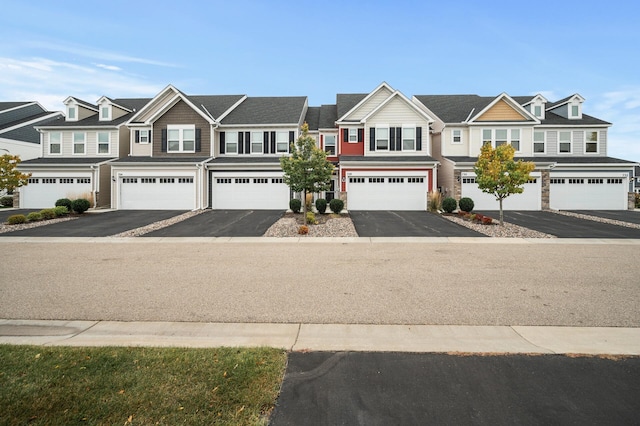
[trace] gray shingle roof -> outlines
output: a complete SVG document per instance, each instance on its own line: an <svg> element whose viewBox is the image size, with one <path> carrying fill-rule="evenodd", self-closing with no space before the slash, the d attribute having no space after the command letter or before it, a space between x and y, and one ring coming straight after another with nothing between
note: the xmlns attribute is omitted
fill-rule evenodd
<svg viewBox="0 0 640 426"><path fill-rule="evenodd" d="M129 120L138 111L152 99L149 98L124 98L120 99L115 99L114 102L120 105L132 110L132 112L128 113L123 116L110 121L101 121L97 113L82 120L69 122L64 119L60 119L52 122L43 127L49 126L52 127L66 127L70 128L87 127L111 127L118 126Z"/></svg>
<svg viewBox="0 0 640 426"><path fill-rule="evenodd" d="M248 97L229 114L221 120L221 125L235 125L252 124L256 125L283 124L298 124L303 112L307 97Z"/></svg>
<svg viewBox="0 0 640 426"><path fill-rule="evenodd" d="M437 160L432 157L428 156L358 156L342 155L339 156L340 162L347 162L351 161L358 162L423 162L427 163L432 162L437 162Z"/></svg>
<svg viewBox="0 0 640 426"><path fill-rule="evenodd" d="M28 104L34 102L0 102L0 112L8 109L15 108L22 105Z"/></svg>
<svg viewBox="0 0 640 426"><path fill-rule="evenodd" d="M44 111L32 115L23 117L19 119L9 122L4 123L0 125L0 133L5 129L20 125L39 118L52 114L49 112Z"/></svg>
<svg viewBox="0 0 640 426"><path fill-rule="evenodd" d="M104 157L100 158L92 157L44 157L22 161L20 165L88 165L100 163L114 159L115 158Z"/></svg>
<svg viewBox="0 0 640 426"><path fill-rule="evenodd" d="M242 155L237 156L228 156L215 158L210 160L207 164L272 164L279 164L280 156L260 156Z"/></svg>
<svg viewBox="0 0 640 426"><path fill-rule="evenodd" d="M113 163L125 164L128 163L201 163L212 157L209 156L203 157L184 157L176 156L172 157L168 156L157 157L137 156L130 156L115 160Z"/></svg>
<svg viewBox="0 0 640 426"><path fill-rule="evenodd" d="M619 164L621 165L632 164L635 162L611 157L599 156L537 156L535 157L516 157L513 159L542 163L574 164ZM457 163L475 163L478 157L459 156L447 156L446 158Z"/></svg>
<svg viewBox="0 0 640 426"><path fill-rule="evenodd" d="M216 120L225 112L243 97L245 95L202 95L186 96L191 102L203 111L207 115L211 114Z"/></svg>
<svg viewBox="0 0 640 426"><path fill-rule="evenodd" d="M565 118L549 111L545 112L545 119L541 120L542 125L548 124L546 125L610 125L611 123L593 117L586 114L582 114L582 119L571 119Z"/></svg>
<svg viewBox="0 0 640 426"><path fill-rule="evenodd" d="M318 130L319 126L319 122L321 109L320 107L308 107L306 115L304 120L308 125L310 130Z"/></svg>
<svg viewBox="0 0 640 426"><path fill-rule="evenodd" d="M362 100L369 94L337 94L336 98L337 112L337 118L341 118Z"/></svg>
<svg viewBox="0 0 640 426"><path fill-rule="evenodd" d="M319 128L322 129L334 128L336 127L335 123L338 118L337 109L337 105L323 105L320 107Z"/></svg>
<svg viewBox="0 0 640 426"><path fill-rule="evenodd" d="M21 120L24 121L47 112L36 103L30 103L26 102L22 103L14 102L7 102L6 105L15 105L4 109L16 108L10 111L3 111L0 105L0 128L7 128L19 123Z"/></svg>
<svg viewBox="0 0 640 426"><path fill-rule="evenodd" d="M35 130L34 126L46 125L57 120L62 118L62 113L57 113L60 114L56 117L38 121L32 124L26 125L1 134L0 133L0 137L9 139L22 141L35 144L40 144L40 133L36 130ZM48 112L43 115L48 115L52 113Z"/></svg>

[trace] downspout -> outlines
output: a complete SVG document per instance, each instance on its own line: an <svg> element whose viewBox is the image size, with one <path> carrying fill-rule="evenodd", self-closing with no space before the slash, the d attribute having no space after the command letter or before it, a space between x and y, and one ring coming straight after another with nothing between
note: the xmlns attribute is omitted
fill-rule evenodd
<svg viewBox="0 0 640 426"><path fill-rule="evenodd" d="M97 207L97 184L98 186L99 175L95 175L95 166L93 163L90 167L92 171L92 186L93 204L93 208L96 209Z"/></svg>

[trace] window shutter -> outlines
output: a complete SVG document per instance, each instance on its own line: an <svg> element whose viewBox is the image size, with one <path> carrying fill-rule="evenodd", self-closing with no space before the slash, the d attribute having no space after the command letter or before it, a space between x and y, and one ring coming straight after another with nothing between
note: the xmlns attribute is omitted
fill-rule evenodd
<svg viewBox="0 0 640 426"><path fill-rule="evenodd" d="M251 152L251 139L250 132L245 132L245 153L250 154Z"/></svg>
<svg viewBox="0 0 640 426"><path fill-rule="evenodd" d="M197 152L201 152L201 130L200 128L196 128L195 131L195 151Z"/></svg>
<svg viewBox="0 0 640 426"><path fill-rule="evenodd" d="M269 134L269 132L265 131L263 135L263 144L264 150L263 148L263 153L267 154L270 153Z"/></svg>
<svg viewBox="0 0 640 426"><path fill-rule="evenodd" d="M359 129L358 130L358 142L363 142L364 140L364 130L365 129L361 128Z"/></svg>
<svg viewBox="0 0 640 426"><path fill-rule="evenodd" d="M348 142L349 140L349 130L347 129L343 129L343 142Z"/></svg>
<svg viewBox="0 0 640 426"><path fill-rule="evenodd" d="M167 129L166 128L161 130L161 152L167 152Z"/></svg>
<svg viewBox="0 0 640 426"><path fill-rule="evenodd" d="M421 151L422 149L422 127L416 127L416 150Z"/></svg>
<svg viewBox="0 0 640 426"><path fill-rule="evenodd" d="M244 133L242 132L238 132L238 152L239 154L243 154L244 152Z"/></svg>
<svg viewBox="0 0 640 426"><path fill-rule="evenodd" d="M370 151L375 151L376 149L375 132L375 128L370 128Z"/></svg>
<svg viewBox="0 0 640 426"><path fill-rule="evenodd" d="M295 133L294 131L290 131L289 134L289 142L292 143L295 141Z"/></svg>
<svg viewBox="0 0 640 426"><path fill-rule="evenodd" d="M271 143L271 153L276 153L276 132L273 131L270 133L271 137L270 141Z"/></svg>
<svg viewBox="0 0 640 426"><path fill-rule="evenodd" d="M396 151L402 151L402 129L401 127L397 127L396 130Z"/></svg>
<svg viewBox="0 0 640 426"><path fill-rule="evenodd" d="M389 130L389 135L390 141L389 150L391 151L395 151L396 149L396 128L394 127L390 127Z"/></svg>
<svg viewBox="0 0 640 426"><path fill-rule="evenodd" d="M225 144L225 132L220 132L220 154L225 154L226 145Z"/></svg>
<svg viewBox="0 0 640 426"><path fill-rule="evenodd" d="M139 143L140 139L140 132L141 131L137 130L135 132L135 143Z"/></svg>

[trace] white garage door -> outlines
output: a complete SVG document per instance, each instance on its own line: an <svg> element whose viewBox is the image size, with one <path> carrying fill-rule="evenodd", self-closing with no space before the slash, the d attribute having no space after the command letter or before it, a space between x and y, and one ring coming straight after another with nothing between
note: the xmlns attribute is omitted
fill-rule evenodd
<svg viewBox="0 0 640 426"><path fill-rule="evenodd" d="M529 182L524 184L524 191L519 194L513 194L503 200L503 210L541 210L541 179L540 175L532 174L532 178ZM482 192L479 188L475 180L475 176L470 174L465 177L463 173L461 197L470 197L474 203L474 210L499 210L499 203L493 195Z"/></svg>
<svg viewBox="0 0 640 426"><path fill-rule="evenodd" d="M63 198L68 198L72 200L79 198L91 198L91 194L92 186L90 177L72 177L68 176L62 177L44 177L32 176L29 180L28 185L20 188L20 204L21 208L50 208L54 207L57 200Z"/></svg>
<svg viewBox="0 0 640 426"><path fill-rule="evenodd" d="M172 176L170 177L124 177L120 178L120 209L131 210L192 210L196 208L196 191L193 177L188 176L180 177Z"/></svg>
<svg viewBox="0 0 640 426"><path fill-rule="evenodd" d="M348 197L348 210L383 210L422 211L426 210L428 180L426 176L400 176L355 176L349 177L347 189Z"/></svg>
<svg viewBox="0 0 640 426"><path fill-rule="evenodd" d="M212 200L212 209L273 210L287 210L290 198L290 192L289 188L283 181L282 177L250 175L252 176L239 176L231 177L220 175L212 175L211 201Z"/></svg>
<svg viewBox="0 0 640 426"><path fill-rule="evenodd" d="M627 203L628 177L554 177L551 174L550 185L550 208L558 210L626 210L628 207Z"/></svg>

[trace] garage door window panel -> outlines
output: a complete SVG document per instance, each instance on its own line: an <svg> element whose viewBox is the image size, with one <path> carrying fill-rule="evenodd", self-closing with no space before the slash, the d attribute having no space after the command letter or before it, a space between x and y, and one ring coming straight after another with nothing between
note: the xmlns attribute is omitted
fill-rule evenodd
<svg viewBox="0 0 640 426"><path fill-rule="evenodd" d="M86 151L86 136L84 132L73 132L73 155L84 155Z"/></svg>

